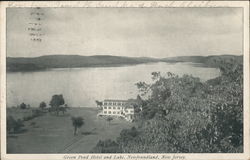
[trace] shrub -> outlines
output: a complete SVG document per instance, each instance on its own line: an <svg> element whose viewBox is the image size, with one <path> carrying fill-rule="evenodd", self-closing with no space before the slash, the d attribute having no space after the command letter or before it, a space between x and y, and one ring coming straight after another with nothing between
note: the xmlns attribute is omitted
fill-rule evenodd
<svg viewBox="0 0 250 160"><path fill-rule="evenodd" d="M31 122L30 125L32 126L36 125L36 122Z"/></svg>
<svg viewBox="0 0 250 160"><path fill-rule="evenodd" d="M19 119L17 120L15 120L12 116L8 116L7 119L7 132L9 133L13 132L11 133L20 133L18 132L22 131L22 127L24 127L23 122L23 121Z"/></svg>
<svg viewBox="0 0 250 160"><path fill-rule="evenodd" d="M27 107L28 106L24 103L20 104L20 106L21 109L26 109Z"/></svg>
<svg viewBox="0 0 250 160"><path fill-rule="evenodd" d="M38 109L33 109L32 111L32 115L34 118L40 116L44 114L44 112L42 110Z"/></svg>
<svg viewBox="0 0 250 160"><path fill-rule="evenodd" d="M102 141L100 140L97 144L94 148L93 148L91 152L94 153L121 153L121 151L119 147L118 143L116 143L116 142L109 139L107 140Z"/></svg>
<svg viewBox="0 0 250 160"><path fill-rule="evenodd" d="M34 118L31 114L30 116L25 116L23 117L23 121L28 121L33 119Z"/></svg>
<svg viewBox="0 0 250 160"><path fill-rule="evenodd" d="M41 116L45 113L41 110L37 109L33 109L32 112L32 114L28 116L24 116L23 119L23 121L28 121L40 116Z"/></svg>

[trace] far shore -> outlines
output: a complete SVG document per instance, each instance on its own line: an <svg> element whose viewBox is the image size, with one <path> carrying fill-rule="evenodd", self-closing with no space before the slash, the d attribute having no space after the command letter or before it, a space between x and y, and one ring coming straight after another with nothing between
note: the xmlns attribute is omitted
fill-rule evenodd
<svg viewBox="0 0 250 160"><path fill-rule="evenodd" d="M90 56L68 55L49 55L51 56L31 57L7 57L6 68L6 72L25 72L42 71L57 68L79 68L102 67L120 67L125 66L142 64L160 62L173 63L184 62L188 62L199 63L207 67L212 67L214 68L219 67L213 62L217 60L224 59L229 60L233 58L239 61L243 61L243 56L230 55L202 56L184 56L174 57L162 58L140 57L128 57L116 56L106 55L102 56L98 55Z"/></svg>

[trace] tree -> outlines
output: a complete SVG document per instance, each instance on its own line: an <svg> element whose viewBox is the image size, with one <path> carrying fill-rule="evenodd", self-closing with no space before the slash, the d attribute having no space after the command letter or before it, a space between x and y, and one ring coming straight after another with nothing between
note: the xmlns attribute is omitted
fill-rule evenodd
<svg viewBox="0 0 250 160"><path fill-rule="evenodd" d="M137 95L136 102L134 105L135 113L139 113L141 111L143 103L143 101L140 95Z"/></svg>
<svg viewBox="0 0 250 160"><path fill-rule="evenodd" d="M51 101L50 100L50 105L53 109L54 107L53 111L56 111L57 116L58 115L60 110L59 111L59 106L64 104L65 102L62 94L58 95L53 95Z"/></svg>
<svg viewBox="0 0 250 160"><path fill-rule="evenodd" d="M140 95L137 95L136 101L138 104L142 104L142 99Z"/></svg>
<svg viewBox="0 0 250 160"><path fill-rule="evenodd" d="M108 121L108 122L110 126L110 122L114 119L113 118L109 116L109 118L108 116L106 120Z"/></svg>
<svg viewBox="0 0 250 160"><path fill-rule="evenodd" d="M152 75L152 79L155 80L159 79L160 77L160 72L152 72L151 75Z"/></svg>
<svg viewBox="0 0 250 160"><path fill-rule="evenodd" d="M83 124L84 126L84 119L81 117L73 117L71 118L72 120L72 124L74 127L74 135L78 134L77 133L77 129L81 127Z"/></svg>
<svg viewBox="0 0 250 160"><path fill-rule="evenodd" d="M27 107L28 106L24 103L21 103L20 106L21 109L26 109Z"/></svg>
<svg viewBox="0 0 250 160"><path fill-rule="evenodd" d="M98 107L99 105L101 107L102 106L102 102L97 100L95 101Z"/></svg>
<svg viewBox="0 0 250 160"><path fill-rule="evenodd" d="M101 109L102 105L102 102L97 100L95 101L97 105L97 107L100 107L97 109Z"/></svg>
<svg viewBox="0 0 250 160"><path fill-rule="evenodd" d="M39 108L43 109L47 107L45 106L47 106L45 102L41 102L39 106Z"/></svg>

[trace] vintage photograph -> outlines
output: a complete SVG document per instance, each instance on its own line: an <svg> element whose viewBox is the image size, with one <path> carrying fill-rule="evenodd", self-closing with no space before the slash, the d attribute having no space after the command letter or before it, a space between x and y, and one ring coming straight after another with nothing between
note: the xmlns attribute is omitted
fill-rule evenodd
<svg viewBox="0 0 250 160"><path fill-rule="evenodd" d="M6 150L7 154L56 154L79 153L197 153L244 153L243 84L244 34L243 7L150 7L144 8L130 7L10 7L6 9Z"/></svg>

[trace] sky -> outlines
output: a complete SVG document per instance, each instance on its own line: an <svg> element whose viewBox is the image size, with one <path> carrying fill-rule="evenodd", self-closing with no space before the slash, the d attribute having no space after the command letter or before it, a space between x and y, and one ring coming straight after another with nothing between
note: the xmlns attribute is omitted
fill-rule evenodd
<svg viewBox="0 0 250 160"><path fill-rule="evenodd" d="M7 57L36 57L44 55L64 54L69 55L82 55L86 56L95 55L108 55L138 57L154 57L161 58L165 57L182 56L200 55L204 56L209 55L233 54L238 55L242 55L242 9L238 8L43 8L39 9L23 8L9 8L7 11ZM28 30L35 22L41 22L41 31L38 32L45 35L40 36L42 40L41 42L31 40L30 33L35 33ZM39 21L34 20L35 16L30 14L37 10L44 14Z"/></svg>

